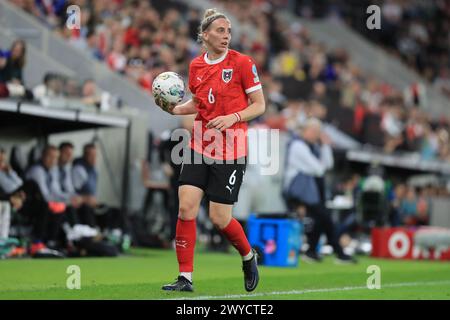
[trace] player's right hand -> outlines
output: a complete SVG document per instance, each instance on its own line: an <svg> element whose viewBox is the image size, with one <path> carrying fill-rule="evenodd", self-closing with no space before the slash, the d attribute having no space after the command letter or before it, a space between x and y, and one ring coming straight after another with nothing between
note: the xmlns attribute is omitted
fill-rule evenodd
<svg viewBox="0 0 450 320"><path fill-rule="evenodd" d="M164 111L170 114L173 114L173 110L176 105L174 104L169 104L162 99L162 98L158 96L156 97L155 98L155 103Z"/></svg>

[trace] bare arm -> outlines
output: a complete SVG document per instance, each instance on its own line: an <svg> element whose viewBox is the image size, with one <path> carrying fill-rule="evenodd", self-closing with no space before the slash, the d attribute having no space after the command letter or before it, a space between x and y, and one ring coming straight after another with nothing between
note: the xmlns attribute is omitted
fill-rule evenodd
<svg viewBox="0 0 450 320"><path fill-rule="evenodd" d="M195 96L193 96L193 98L180 105L176 105L172 110L172 114L177 115L187 115L196 114L197 112L196 106L197 102L197 100Z"/></svg>
<svg viewBox="0 0 450 320"><path fill-rule="evenodd" d="M156 98L155 101L156 104L161 107L162 110L171 114L176 115L188 115L197 113L197 110L195 106L197 104L197 100L195 96L191 97L193 98L181 104L177 105L168 105L163 102L161 98Z"/></svg>
<svg viewBox="0 0 450 320"><path fill-rule="evenodd" d="M265 102L263 92L262 90L258 90L248 94L248 96L250 100L250 105L245 109L237 113L241 116L241 121L249 121L261 115L265 112Z"/></svg>

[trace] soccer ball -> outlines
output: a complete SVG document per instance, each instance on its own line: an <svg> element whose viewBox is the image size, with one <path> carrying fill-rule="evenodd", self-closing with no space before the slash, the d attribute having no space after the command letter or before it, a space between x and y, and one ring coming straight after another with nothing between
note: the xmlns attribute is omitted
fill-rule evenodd
<svg viewBox="0 0 450 320"><path fill-rule="evenodd" d="M152 92L155 99L160 98L163 105L162 107L165 108L172 104L177 104L182 101L185 93L185 89L184 82L181 76L174 72L163 72L157 76L153 82L152 87Z"/></svg>

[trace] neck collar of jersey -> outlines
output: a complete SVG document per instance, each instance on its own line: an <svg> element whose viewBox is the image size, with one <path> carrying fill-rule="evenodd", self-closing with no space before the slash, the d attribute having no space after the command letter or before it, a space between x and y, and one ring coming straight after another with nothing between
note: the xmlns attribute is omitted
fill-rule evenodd
<svg viewBox="0 0 450 320"><path fill-rule="evenodd" d="M204 58L204 59L206 63L211 65L219 63L223 61L226 57L228 53L228 48L225 53L220 57L214 60L210 60L207 55L208 55L208 52L205 53Z"/></svg>

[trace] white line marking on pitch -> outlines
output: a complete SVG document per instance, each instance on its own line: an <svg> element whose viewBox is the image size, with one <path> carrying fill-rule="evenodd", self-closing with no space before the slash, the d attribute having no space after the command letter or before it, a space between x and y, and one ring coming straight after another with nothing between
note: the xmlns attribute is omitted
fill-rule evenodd
<svg viewBox="0 0 450 320"><path fill-rule="evenodd" d="M299 290L281 291L265 292L249 294L236 294L232 295L212 296L203 296L187 297L175 298L163 299L166 300L199 300L222 299L234 299L250 297L257 297L275 295L298 295L310 293L319 293L330 292L349 291L356 290L367 289L367 286L348 286L350 287L332 288L311 289ZM435 285L450 284L450 280L444 280L446 281L422 282L409 282L388 284L382 285L382 290L383 288L406 287L412 287L422 285ZM375 289L370 291L376 291Z"/></svg>

